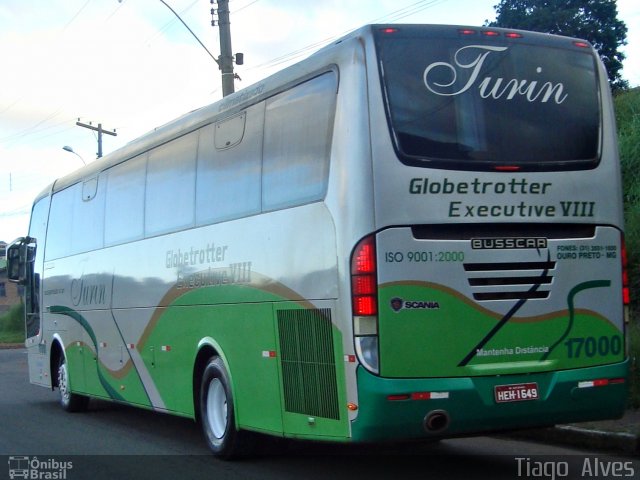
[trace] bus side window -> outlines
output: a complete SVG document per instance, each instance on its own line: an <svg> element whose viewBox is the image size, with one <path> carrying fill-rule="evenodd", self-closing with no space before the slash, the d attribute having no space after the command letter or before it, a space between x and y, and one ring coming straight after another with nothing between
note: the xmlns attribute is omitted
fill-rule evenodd
<svg viewBox="0 0 640 480"><path fill-rule="evenodd" d="M149 153L146 181L145 210L145 236L151 236L191 227L194 223L196 159L198 142L198 132L196 131L153 149Z"/></svg>
<svg viewBox="0 0 640 480"><path fill-rule="evenodd" d="M47 237L46 259L50 260L70 255L72 251L71 247L72 243L74 201L80 201L81 191L81 184L76 184L54 194L51 201L51 209L49 217L49 226Z"/></svg>
<svg viewBox="0 0 640 480"><path fill-rule="evenodd" d="M144 205L146 165L146 153L123 163L115 166L106 171L107 178L105 212L105 245L113 245L143 238L144 218Z"/></svg>
<svg viewBox="0 0 640 480"><path fill-rule="evenodd" d="M264 121L264 101L247 109L243 114L201 129L198 152L198 166L196 204L196 224L201 225L214 223L259 213L260 209L260 186L263 127Z"/></svg>
<svg viewBox="0 0 640 480"><path fill-rule="evenodd" d="M94 177L82 183L73 200L73 214L71 240L71 254L89 251L103 247L105 190L104 185L105 183L103 178Z"/></svg>
<svg viewBox="0 0 640 480"><path fill-rule="evenodd" d="M336 99L337 81L335 72L329 72L304 83L267 100L265 118L262 197L263 201L263 210L267 211L299 205L322 199L326 191Z"/></svg>

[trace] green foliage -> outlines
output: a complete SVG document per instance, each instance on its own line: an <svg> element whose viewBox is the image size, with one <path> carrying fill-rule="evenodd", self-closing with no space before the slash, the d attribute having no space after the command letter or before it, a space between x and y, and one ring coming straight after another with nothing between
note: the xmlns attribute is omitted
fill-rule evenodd
<svg viewBox="0 0 640 480"><path fill-rule="evenodd" d="M640 408L640 324L636 321L631 323L628 332L630 339L630 352L631 364L629 406L632 408Z"/></svg>
<svg viewBox="0 0 640 480"><path fill-rule="evenodd" d="M22 303L14 306L5 314L0 317L0 343L20 343L25 341L24 333L24 307Z"/></svg>
<svg viewBox="0 0 640 480"><path fill-rule="evenodd" d="M636 88L627 92L616 95L614 99L617 125L618 129L618 141L623 181L625 217L625 231L628 259L628 270L634 310L640 312L640 262L640 89Z"/></svg>
<svg viewBox="0 0 640 480"><path fill-rule="evenodd" d="M630 340L630 357L632 362L631 373L630 398L630 406L634 408L640 408L640 254L640 87L617 95L614 98L616 118L618 130L618 140L623 179L625 219L625 235L628 259L628 268L632 305L632 317L628 332Z"/></svg>
<svg viewBox="0 0 640 480"><path fill-rule="evenodd" d="M487 24L491 26L520 29L587 39L599 53L608 73L610 84L613 91L628 89L628 82L622 79L620 72L625 55L618 48L626 44L627 28L624 22L617 18L616 0L501 0L499 4L494 6L497 14L496 20Z"/></svg>
<svg viewBox="0 0 640 480"><path fill-rule="evenodd" d="M625 205L627 209L640 205L640 160L640 87L623 94L615 95L614 101L618 134L619 153L622 165L625 197Z"/></svg>

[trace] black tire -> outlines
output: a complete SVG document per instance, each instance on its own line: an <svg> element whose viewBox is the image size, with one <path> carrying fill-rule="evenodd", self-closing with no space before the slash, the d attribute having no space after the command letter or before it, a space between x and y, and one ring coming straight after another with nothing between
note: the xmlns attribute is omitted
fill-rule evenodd
<svg viewBox="0 0 640 480"><path fill-rule="evenodd" d="M220 357L215 356L210 359L203 373L201 384L199 407L200 421L204 436L208 446L214 455L223 459L231 459L245 456L250 454L250 445L248 432L237 430L235 423L235 416L232 392L228 373L224 364Z"/></svg>
<svg viewBox="0 0 640 480"><path fill-rule="evenodd" d="M57 375L57 384L59 392L59 401L62 408L68 412L79 412L86 411L89 401L89 397L77 394L71 392L70 387L68 370L65 357L61 354L58 366Z"/></svg>

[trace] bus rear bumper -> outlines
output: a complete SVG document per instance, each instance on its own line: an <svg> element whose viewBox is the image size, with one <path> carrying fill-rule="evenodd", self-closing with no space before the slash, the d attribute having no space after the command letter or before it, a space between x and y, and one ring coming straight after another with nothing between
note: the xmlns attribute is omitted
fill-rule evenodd
<svg viewBox="0 0 640 480"><path fill-rule="evenodd" d="M410 379L381 378L371 374L362 368L358 368L358 389L359 395L358 416L352 423L352 435L354 441L371 441L425 438L442 438L490 432L548 426L555 424L618 418L624 414L627 396L629 364L628 360L618 364L561 371L520 375L454 378ZM512 385L525 386L530 395L522 399L498 402L496 391ZM535 394L531 393L534 384Z"/></svg>

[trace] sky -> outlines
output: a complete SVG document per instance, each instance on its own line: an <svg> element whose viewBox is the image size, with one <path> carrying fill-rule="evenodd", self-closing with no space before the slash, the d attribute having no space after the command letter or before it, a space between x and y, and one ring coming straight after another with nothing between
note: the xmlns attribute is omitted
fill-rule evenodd
<svg viewBox="0 0 640 480"><path fill-rule="evenodd" d="M0 57L3 61L0 82L0 239L8 242L27 233L32 199L55 179L95 160L97 153L97 133L76 125L77 121L117 132L117 136L103 135L103 151L105 155L153 129L187 112L219 100L222 96L220 73L214 60L161 0L3 0L0 4ZM291 64L301 60L329 42L367 23L428 23L478 26L495 19L494 0L229 0L233 53L244 53L245 64L234 68L242 80L235 83L236 91L244 88ZM219 54L218 28L211 26L210 0L165 0L216 58ZM640 86L640 0L617 0L618 16L628 27L623 76L632 87ZM62 150L69 145L76 154Z"/></svg>

